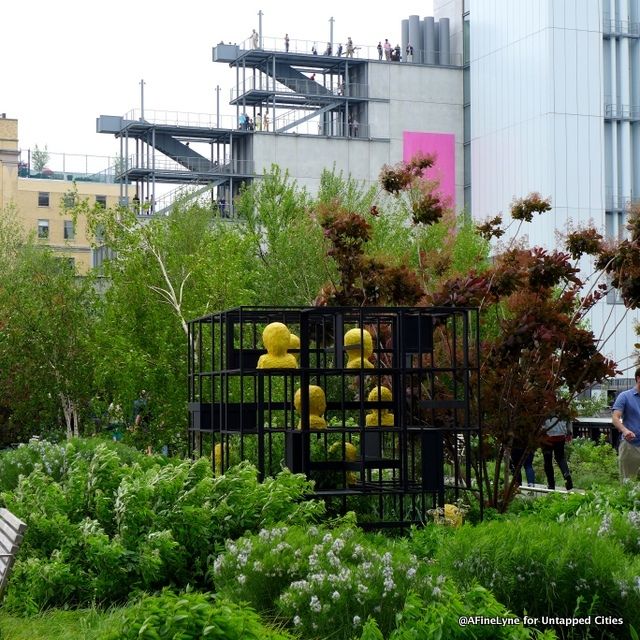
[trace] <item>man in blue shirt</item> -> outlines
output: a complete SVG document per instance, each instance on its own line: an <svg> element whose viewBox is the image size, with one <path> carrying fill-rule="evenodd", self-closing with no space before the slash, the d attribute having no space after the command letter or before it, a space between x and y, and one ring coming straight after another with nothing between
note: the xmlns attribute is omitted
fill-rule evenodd
<svg viewBox="0 0 640 640"><path fill-rule="evenodd" d="M636 478L640 467L640 367L635 372L635 386L628 390L621 392L617 397L613 406L612 422L621 435L618 452L620 472L622 479Z"/></svg>

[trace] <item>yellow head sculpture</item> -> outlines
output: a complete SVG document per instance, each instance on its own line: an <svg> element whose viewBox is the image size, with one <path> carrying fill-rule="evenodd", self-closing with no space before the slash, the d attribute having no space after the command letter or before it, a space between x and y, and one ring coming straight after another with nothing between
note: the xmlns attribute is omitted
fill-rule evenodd
<svg viewBox="0 0 640 640"><path fill-rule="evenodd" d="M261 355L258 361L257 368L263 369L272 368L297 368L297 362L295 357L287 352L289 347L291 334L285 324L278 322L274 322L266 326L263 332L263 342L268 354Z"/></svg>
<svg viewBox="0 0 640 640"><path fill-rule="evenodd" d="M366 417L366 426L372 427L379 426L394 426L394 416L390 409L371 409ZM368 402L389 402L393 399L391 390L387 387L382 385L374 387L368 396Z"/></svg>
<svg viewBox="0 0 640 640"><path fill-rule="evenodd" d="M311 429L319 429L326 428L326 422L323 416L326 410L326 399L324 391L321 387L314 385L309 385L309 424ZM294 406L299 415L301 415L301 389L297 389L294 398ZM297 427L300 429L302 425L300 420Z"/></svg>
<svg viewBox="0 0 640 640"><path fill-rule="evenodd" d="M359 328L355 328L346 332L344 336L344 347L348 357L347 368L373 368L373 364L369 360L373 353L373 342L371 334L365 329Z"/></svg>
<svg viewBox="0 0 640 640"><path fill-rule="evenodd" d="M345 442L344 447L344 460L347 462L355 462L358 458L358 450L351 442ZM342 442L336 442L329 448L328 452L330 460L341 460L343 455ZM353 471L349 471L346 475L347 484L354 484L357 480L357 473Z"/></svg>
<svg viewBox="0 0 640 640"><path fill-rule="evenodd" d="M289 345L288 349L291 351L297 350L295 351L297 352L292 354L295 358L299 364L300 356L299 352L300 346L300 339L296 334L290 333Z"/></svg>

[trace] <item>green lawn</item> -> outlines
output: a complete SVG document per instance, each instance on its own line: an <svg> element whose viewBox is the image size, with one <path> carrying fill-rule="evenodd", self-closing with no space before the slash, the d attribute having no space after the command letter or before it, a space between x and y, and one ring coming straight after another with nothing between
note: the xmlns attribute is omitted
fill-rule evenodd
<svg viewBox="0 0 640 640"><path fill-rule="evenodd" d="M43 614L27 618L18 617L4 613L0 610L0 640L89 640L94 639L113 626L120 614L120 610L116 609L110 612L99 612L94 609L69 611L57 610L51 610Z"/></svg>

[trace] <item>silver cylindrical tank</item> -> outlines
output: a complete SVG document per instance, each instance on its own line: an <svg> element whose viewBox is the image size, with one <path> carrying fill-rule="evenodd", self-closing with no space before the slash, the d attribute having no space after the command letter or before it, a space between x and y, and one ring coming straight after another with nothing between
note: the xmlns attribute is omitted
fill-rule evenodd
<svg viewBox="0 0 640 640"><path fill-rule="evenodd" d="M424 18L423 27L424 38L423 41L423 52L421 52L421 58L423 58L419 61L428 64L435 64L436 60L435 53L436 52L435 45L435 21L433 17L429 16Z"/></svg>
<svg viewBox="0 0 640 640"><path fill-rule="evenodd" d="M401 40L402 52L406 52L407 45L410 41L410 19L405 19L401 21ZM404 53L403 55L403 61L404 59Z"/></svg>
<svg viewBox="0 0 640 640"><path fill-rule="evenodd" d="M449 18L441 18L438 23L439 27L439 45L440 57L439 64L444 65L451 65L450 54L450 31Z"/></svg>
<svg viewBox="0 0 640 640"><path fill-rule="evenodd" d="M410 15L408 22L408 42L413 48L413 62L419 61L419 53L417 53L423 49L423 35L420 22L420 17L417 15ZM406 60L407 43L403 43L403 51L405 55L404 59Z"/></svg>

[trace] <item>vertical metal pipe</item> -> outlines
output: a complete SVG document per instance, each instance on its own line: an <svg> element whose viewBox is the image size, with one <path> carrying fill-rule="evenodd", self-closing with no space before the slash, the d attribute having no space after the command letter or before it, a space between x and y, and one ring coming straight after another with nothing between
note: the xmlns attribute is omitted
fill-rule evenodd
<svg viewBox="0 0 640 640"><path fill-rule="evenodd" d="M216 127L220 129L220 87L218 84L216 87Z"/></svg>
<svg viewBox="0 0 640 640"><path fill-rule="evenodd" d="M144 120L144 88L145 82L142 78L140 81L141 93L141 107L140 120Z"/></svg>
<svg viewBox="0 0 640 640"><path fill-rule="evenodd" d="M402 59L406 61L406 55L407 45L410 44L416 48L411 38L410 31L410 22L407 18L401 21L401 35Z"/></svg>
<svg viewBox="0 0 640 640"><path fill-rule="evenodd" d="M450 54L450 27L449 18L440 18L438 25L439 25L439 65L451 65Z"/></svg>
<svg viewBox="0 0 640 640"><path fill-rule="evenodd" d="M331 46L332 51L333 51L334 31L334 25L335 19L334 21L333 15L329 20L330 25L330 29L329 42Z"/></svg>
<svg viewBox="0 0 640 640"><path fill-rule="evenodd" d="M423 39L423 31L421 28L420 19L418 15L410 15L408 21L408 43L413 47L414 53L413 61L417 62L416 56L418 51L420 51L424 48ZM406 43L402 51L406 53Z"/></svg>
<svg viewBox="0 0 640 640"><path fill-rule="evenodd" d="M260 48L263 48L263 44L262 25L262 18L263 14L262 10L259 10L258 15L259 20L258 24L259 44Z"/></svg>
<svg viewBox="0 0 640 640"><path fill-rule="evenodd" d="M423 28L424 26L424 59L420 61L431 65L435 64L435 21L433 17L429 16L424 18Z"/></svg>

